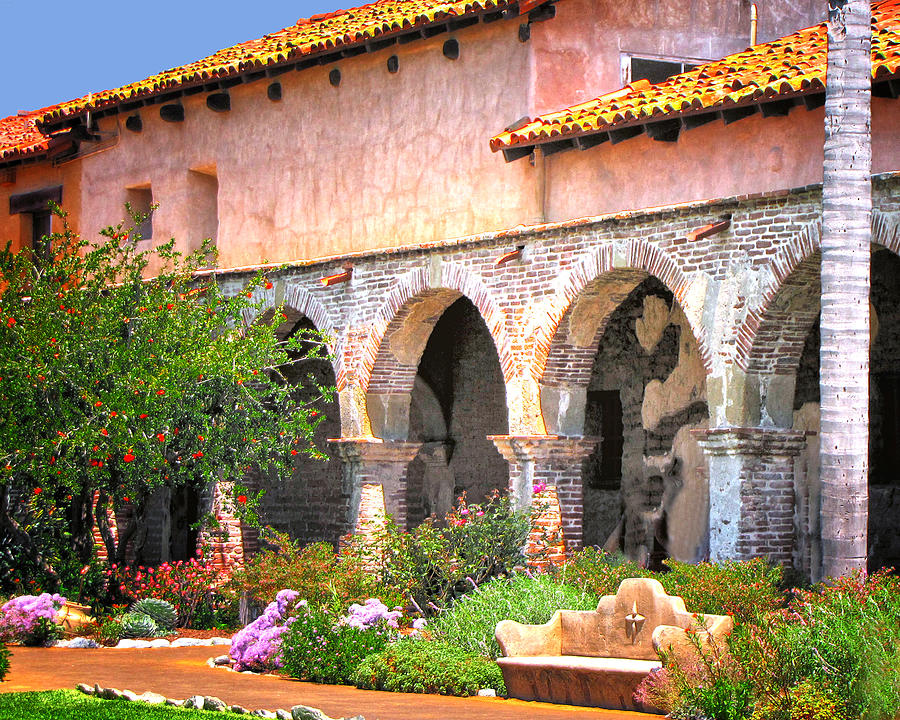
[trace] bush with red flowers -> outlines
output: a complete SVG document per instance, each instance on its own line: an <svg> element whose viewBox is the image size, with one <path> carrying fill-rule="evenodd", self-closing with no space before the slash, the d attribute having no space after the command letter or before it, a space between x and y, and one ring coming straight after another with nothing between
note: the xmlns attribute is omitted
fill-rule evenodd
<svg viewBox="0 0 900 720"><path fill-rule="evenodd" d="M221 286L214 271L215 251L209 243L190 255L175 251L174 240L150 250L138 250L137 233L121 224L106 228L94 244L68 230L48 237L51 263L38 262L29 252L0 249L0 500L0 538L12 539L14 559L39 567L49 589L60 584L59 568L68 562L56 552L61 548L76 558L67 564L78 569L90 560L93 549L92 527L96 522L111 560L121 566L128 545L138 557L151 496L160 489L224 481L233 491L237 513L253 523L260 498L240 485L247 470L262 466L269 477L292 475L292 452L318 453L310 442L320 418L312 417L309 406L334 392L326 387L299 397L280 372L302 354L323 356L323 338L303 332L281 342L272 330L271 315L263 312L260 290L271 280L259 274L242 288ZM67 518L66 538L49 545L37 527L28 527L9 498L37 497ZM127 505L129 519L114 534L106 522L108 510L118 511Z"/></svg>

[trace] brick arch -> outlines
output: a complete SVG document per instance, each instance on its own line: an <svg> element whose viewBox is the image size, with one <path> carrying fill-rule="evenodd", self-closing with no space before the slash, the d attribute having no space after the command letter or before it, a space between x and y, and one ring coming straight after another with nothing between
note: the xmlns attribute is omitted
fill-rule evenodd
<svg viewBox="0 0 900 720"><path fill-rule="evenodd" d="M821 223L817 221L808 225L796 236L778 250L770 264L756 303L748 309L746 316L737 331L737 349L734 363L743 370L756 373L792 374L795 370L807 336L820 311L820 273ZM900 226L897 214L874 211L872 218L872 243L883 246L900 256Z"/></svg>
<svg viewBox="0 0 900 720"><path fill-rule="evenodd" d="M255 299L261 302L260 308L247 308L244 312L244 321L249 324L258 316L283 305L286 309L290 309L309 319L318 331L325 335L327 347L333 358L334 371L340 388L344 370L343 342L322 303L307 290L299 285L291 283L286 286L282 303L276 300L275 288L267 289L260 288L254 293Z"/></svg>
<svg viewBox="0 0 900 720"><path fill-rule="evenodd" d="M607 322L615 309L648 276L653 275L671 290L675 299L686 313L705 367L711 367L705 330L693 320L699 313L688 313L686 303L691 282L672 257L662 249L645 240L631 240L620 248L610 245L600 247L581 259L564 277L559 289L551 300L542 323L535 333L531 373L536 381L547 386L586 386L590 380L594 357ZM617 249L624 256L616 259Z"/></svg>
<svg viewBox="0 0 900 720"><path fill-rule="evenodd" d="M443 262L439 283L433 285L426 268L415 269L403 276L390 291L371 322L371 329L361 354L361 386L371 393L411 392L420 359L434 326L448 306L461 297L467 297L477 308L493 339L505 381L509 382L515 375L512 347L507 328L506 315L482 280L476 275L458 264ZM392 347L393 338L397 346Z"/></svg>

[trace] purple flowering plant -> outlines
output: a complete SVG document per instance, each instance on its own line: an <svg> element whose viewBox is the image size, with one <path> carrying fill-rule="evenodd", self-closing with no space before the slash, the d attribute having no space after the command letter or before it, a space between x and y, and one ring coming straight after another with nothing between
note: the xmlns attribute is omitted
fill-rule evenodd
<svg viewBox="0 0 900 720"><path fill-rule="evenodd" d="M296 591L285 589L277 593L275 601L268 605L262 615L233 636L230 653L236 670L263 670L282 667L280 640L292 621L295 614L306 606L306 600L296 602L299 595Z"/></svg>
<svg viewBox="0 0 900 720"><path fill-rule="evenodd" d="M58 624L59 613L66 603L66 598L58 594L43 593L39 595L23 595L11 599L0 608L0 641L15 641L27 645L43 645L52 643L62 632Z"/></svg>
<svg viewBox="0 0 900 720"><path fill-rule="evenodd" d="M398 610L391 611L379 598L369 598L363 605L356 603L350 605L347 615L340 620L340 624L360 629L365 629L375 627L379 625L385 625L391 628L398 629L399 621L402 616L402 611Z"/></svg>

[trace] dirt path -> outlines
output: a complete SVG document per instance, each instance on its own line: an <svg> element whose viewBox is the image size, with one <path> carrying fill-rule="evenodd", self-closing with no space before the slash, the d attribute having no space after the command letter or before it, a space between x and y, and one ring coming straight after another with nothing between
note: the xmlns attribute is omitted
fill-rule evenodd
<svg viewBox="0 0 900 720"><path fill-rule="evenodd" d="M141 692L148 690L179 699L196 694L215 695L230 704L239 704L251 709L288 709L297 703L318 707L333 718L363 714L367 720L649 720L658 716L491 698L462 698L366 691L350 687L312 684L268 676L246 675L208 667L205 660L222 653L222 648L206 647L165 648L153 650L75 649L13 647L10 672L0 686L0 692L57 689L71 689L80 682Z"/></svg>

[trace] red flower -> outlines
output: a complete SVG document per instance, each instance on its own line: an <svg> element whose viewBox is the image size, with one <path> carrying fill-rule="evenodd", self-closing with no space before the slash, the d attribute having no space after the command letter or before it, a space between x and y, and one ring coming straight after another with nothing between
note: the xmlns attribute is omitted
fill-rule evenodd
<svg viewBox="0 0 900 720"><path fill-rule="evenodd" d="M238 503L245 504L247 501L247 496L243 494L237 495L237 499Z"/></svg>
<svg viewBox="0 0 900 720"><path fill-rule="evenodd" d="M117 413L116 411L112 411L110 414L110 417L117 417Z"/></svg>
<svg viewBox="0 0 900 720"><path fill-rule="evenodd" d="M36 487L33 492L36 495L40 494L42 492L42 488L38 487Z"/></svg>
<svg viewBox="0 0 900 720"><path fill-rule="evenodd" d="M130 451L128 451L124 456L123 458L124 462L131 462L135 460L135 455Z"/></svg>
<svg viewBox="0 0 900 720"><path fill-rule="evenodd" d="M169 302L166 306L167 310L171 310L174 308L174 304L170 303Z"/></svg>
<svg viewBox="0 0 900 720"><path fill-rule="evenodd" d="M165 435L162 433L158 433L157 436L156 436L159 442L164 442L165 438Z"/></svg>
<svg viewBox="0 0 900 720"><path fill-rule="evenodd" d="M139 419L145 419L148 417L146 413L143 413L139 415Z"/></svg>
<svg viewBox="0 0 900 720"><path fill-rule="evenodd" d="M11 328L12 327L16 324L16 320L12 317L10 317L7 322L7 326Z"/></svg>
<svg viewBox="0 0 900 720"><path fill-rule="evenodd" d="M198 435L198 440L202 442L203 440L204 442L204 436L200 435Z"/></svg>
<svg viewBox="0 0 900 720"><path fill-rule="evenodd" d="M194 453L193 453L192 457L196 459L201 459L204 455L203 451L199 451Z"/></svg>
<svg viewBox="0 0 900 720"><path fill-rule="evenodd" d="M269 281L266 281L265 285L265 289L271 289L273 288L273 284Z"/></svg>
<svg viewBox="0 0 900 720"><path fill-rule="evenodd" d="M130 500L128 496L124 496L123 498L123 502L130 502Z"/></svg>
<svg viewBox="0 0 900 720"><path fill-rule="evenodd" d="M163 389L158 389L155 393L159 396L161 396L165 394L165 390Z"/></svg>
<svg viewBox="0 0 900 720"><path fill-rule="evenodd" d="M108 436L108 432L105 427L100 430L100 433L104 436Z"/></svg>
<svg viewBox="0 0 900 720"><path fill-rule="evenodd" d="M103 405L102 401L99 401L99 400L94 403L94 406L98 408L102 406Z"/></svg>
<svg viewBox="0 0 900 720"><path fill-rule="evenodd" d="M252 298L252 292L247 292L246 295L248 298Z"/></svg>
<svg viewBox="0 0 900 720"><path fill-rule="evenodd" d="M296 449L291 449L291 454L292 456L296 456L298 453Z"/></svg>

